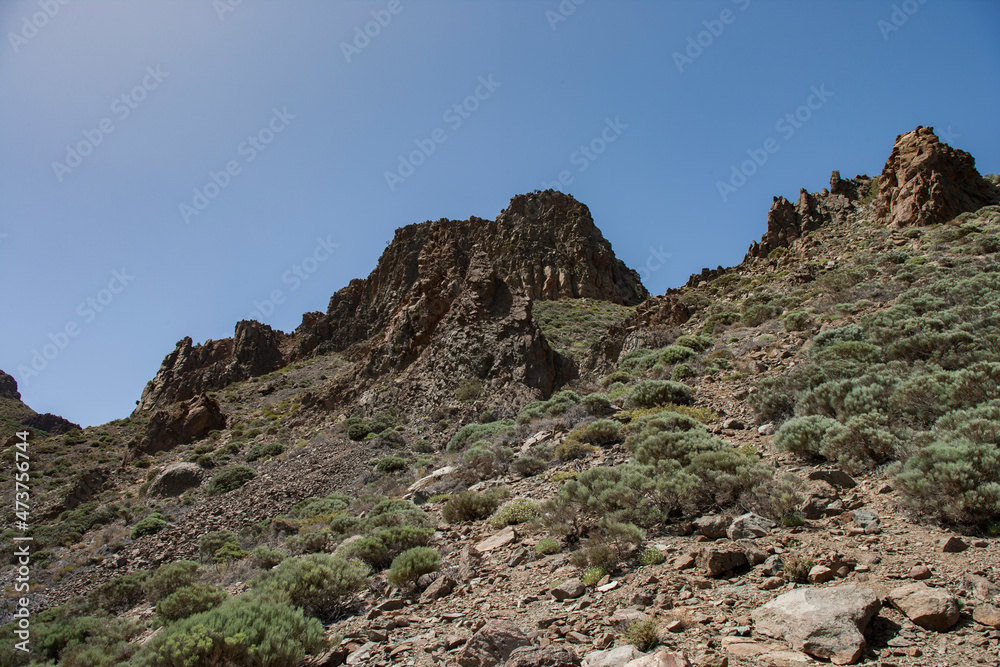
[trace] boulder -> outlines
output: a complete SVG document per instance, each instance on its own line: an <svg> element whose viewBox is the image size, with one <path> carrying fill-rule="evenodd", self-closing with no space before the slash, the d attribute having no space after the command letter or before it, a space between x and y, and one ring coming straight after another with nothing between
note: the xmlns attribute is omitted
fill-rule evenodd
<svg viewBox="0 0 1000 667"><path fill-rule="evenodd" d="M188 401L174 405L168 410L157 410L150 418L145 435L136 448L137 452L148 454L171 449L179 444L189 444L207 435L209 431L223 429L226 425L226 418L217 402L205 393Z"/></svg>
<svg viewBox="0 0 1000 667"><path fill-rule="evenodd" d="M993 605L986 603L975 606L973 610L973 620L982 625L995 629L1000 630L1000 609Z"/></svg>
<svg viewBox="0 0 1000 667"><path fill-rule="evenodd" d="M627 663L624 667L694 667L688 659L685 654L678 652L673 652L666 649L662 649L655 653L640 657Z"/></svg>
<svg viewBox="0 0 1000 667"><path fill-rule="evenodd" d="M722 515L708 515L696 519L693 523L693 528L695 533L713 539L720 539L727 536L727 528L730 522L730 518Z"/></svg>
<svg viewBox="0 0 1000 667"><path fill-rule="evenodd" d="M472 636L463 648L456 654L454 662L462 667L491 667L495 665L503 665L516 649L532 644L527 635L514 623L504 620L490 620Z"/></svg>
<svg viewBox="0 0 1000 667"><path fill-rule="evenodd" d="M456 585L456 581L449 576L443 575L434 580L424 591L421 596L421 601L425 602L438 599L450 595Z"/></svg>
<svg viewBox="0 0 1000 667"><path fill-rule="evenodd" d="M786 640L795 649L816 657L830 660L833 664L851 664L859 659L865 646L864 630L881 606L874 590L851 585L820 588L798 588L777 597L752 613L757 631L768 636Z"/></svg>
<svg viewBox="0 0 1000 667"><path fill-rule="evenodd" d="M719 549L708 547L704 547L697 552L697 566L709 576L714 577L737 568L746 566L748 562L744 552L734 549Z"/></svg>
<svg viewBox="0 0 1000 667"><path fill-rule="evenodd" d="M889 600L915 624L925 629L941 632L947 630L956 624L960 615L957 599L947 591L942 589L932 588L923 583L911 583L891 590L889 594Z"/></svg>
<svg viewBox="0 0 1000 667"><path fill-rule="evenodd" d="M552 589L551 593L554 598L559 601L578 598L585 594L587 588L579 578L571 578Z"/></svg>
<svg viewBox="0 0 1000 667"><path fill-rule="evenodd" d="M198 487L204 479L205 471L195 463L181 462L169 465L155 477L148 489L148 496L171 497L179 496L188 489Z"/></svg>
<svg viewBox="0 0 1000 667"><path fill-rule="evenodd" d="M960 588L970 595L980 600L1000 604L1000 587L985 577L974 574L964 574L960 583Z"/></svg>
<svg viewBox="0 0 1000 667"><path fill-rule="evenodd" d="M565 649L554 647L527 646L518 648L513 651L503 667L580 667L581 661L577 655Z"/></svg>
<svg viewBox="0 0 1000 667"><path fill-rule="evenodd" d="M949 536L942 539L938 542L938 550L944 553L957 553L967 550L968 546L963 540L955 536Z"/></svg>
<svg viewBox="0 0 1000 667"><path fill-rule="evenodd" d="M592 652L585 657L581 667L622 667L629 662L642 656L642 653L632 645L626 645L610 649Z"/></svg>
<svg viewBox="0 0 1000 667"><path fill-rule="evenodd" d="M728 528L727 533L728 537L733 540L748 539L752 539L766 536L775 525L773 521L752 513L747 513L735 518Z"/></svg>
<svg viewBox="0 0 1000 667"><path fill-rule="evenodd" d="M475 545L475 549L480 553L486 553L510 544L514 542L519 538L513 526L508 526L499 532L481 541Z"/></svg>

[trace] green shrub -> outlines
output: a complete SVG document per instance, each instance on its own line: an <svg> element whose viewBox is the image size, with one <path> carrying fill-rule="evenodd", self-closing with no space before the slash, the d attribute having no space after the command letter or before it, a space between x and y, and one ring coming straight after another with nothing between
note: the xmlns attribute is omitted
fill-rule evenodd
<svg viewBox="0 0 1000 667"><path fill-rule="evenodd" d="M868 413L852 417L846 423L843 429L835 428L824 435L820 449L820 454L829 460L837 461L841 467L849 472L861 472L895 459L903 449L903 441L889 429L887 417L878 413Z"/></svg>
<svg viewBox="0 0 1000 667"><path fill-rule="evenodd" d="M580 404L581 400L577 394L565 389L547 400L534 402L522 409L515 421L519 424L525 424L537 419L561 415L571 407Z"/></svg>
<svg viewBox="0 0 1000 667"><path fill-rule="evenodd" d="M534 476L544 471L547 466L546 462L540 458L530 455L524 455L513 461L511 468L514 472L525 477Z"/></svg>
<svg viewBox="0 0 1000 667"><path fill-rule="evenodd" d="M463 491L449 500L442 509L442 517L450 524L486 519L495 512L501 501L499 494L489 492L482 494L472 491Z"/></svg>
<svg viewBox="0 0 1000 667"><path fill-rule="evenodd" d="M476 443L466 449L462 454L462 461L484 478L491 477L501 472L507 460L507 454L504 449L484 440Z"/></svg>
<svg viewBox="0 0 1000 667"><path fill-rule="evenodd" d="M452 437L447 446L447 451L451 453L456 453L465 449L470 443L495 437L505 432L510 431L514 421L508 420L502 420L485 424L470 424L462 428L456 435Z"/></svg>
<svg viewBox="0 0 1000 667"><path fill-rule="evenodd" d="M626 408L646 408L673 403L680 405L688 405L691 401L691 389L682 383L672 381L654 380L646 380L637 384L629 393L625 402Z"/></svg>
<svg viewBox="0 0 1000 667"><path fill-rule="evenodd" d="M278 549L271 548L266 545L259 545L252 550L251 554L256 565L262 569L270 569L281 563L284 559L288 557L287 553Z"/></svg>
<svg viewBox="0 0 1000 667"><path fill-rule="evenodd" d="M132 539L137 539L144 536L155 534L167 526L167 522L160 513L153 513L140 521L135 525L130 535Z"/></svg>
<svg viewBox="0 0 1000 667"><path fill-rule="evenodd" d="M242 560L251 554L237 544L232 542L227 542L220 547L213 555L213 560L216 564L220 564Z"/></svg>
<svg viewBox="0 0 1000 667"><path fill-rule="evenodd" d="M156 603L179 589L194 584L202 573L201 567L198 563L188 560L181 560L159 566L144 584L145 591L150 603Z"/></svg>
<svg viewBox="0 0 1000 667"><path fill-rule="evenodd" d="M647 618L646 619L634 621L628 628L624 636L626 643L633 645L639 650L644 652L649 650L659 644L659 639L656 622L653 618Z"/></svg>
<svg viewBox="0 0 1000 667"><path fill-rule="evenodd" d="M217 551L227 543L238 543L238 537L232 531L225 530L221 531L214 531L207 533L200 538L199 547L200 557L203 562L212 562L214 556Z"/></svg>
<svg viewBox="0 0 1000 667"><path fill-rule="evenodd" d="M613 372L607 376L600 382L603 387L608 387L613 384L618 383L626 383L630 382L632 378L632 374L623 370L620 370Z"/></svg>
<svg viewBox="0 0 1000 667"><path fill-rule="evenodd" d="M600 419L577 428L573 432L580 441L595 445L609 445L620 441L621 424L615 421L604 419ZM573 437L572 433L569 437Z"/></svg>
<svg viewBox="0 0 1000 667"><path fill-rule="evenodd" d="M665 554L660 549L654 548L650 548L644 552L640 562L641 565L645 566L662 564L666 558Z"/></svg>
<svg viewBox="0 0 1000 667"><path fill-rule="evenodd" d="M804 311L798 310L788 312L782 317L783 327L786 332L804 331L810 328L813 324L813 317Z"/></svg>
<svg viewBox="0 0 1000 667"><path fill-rule="evenodd" d="M459 380L455 392L456 401L465 402L471 402L477 400L483 392L483 382L477 378Z"/></svg>
<svg viewBox="0 0 1000 667"><path fill-rule="evenodd" d="M88 604L92 610L102 609L111 613L117 613L125 610L139 603L145 595L144 585L149 575L146 571L137 571L122 575L100 585L90 591L87 595Z"/></svg>
<svg viewBox="0 0 1000 667"><path fill-rule="evenodd" d="M237 465L225 469L213 476L208 486L207 490L209 495L217 495L226 493L241 487L256 476L256 472L252 467L244 465Z"/></svg>
<svg viewBox="0 0 1000 667"><path fill-rule="evenodd" d="M679 381L697 376L698 374L691 366L685 363L681 363L674 368L671 374L671 379L675 381ZM712 361L715 362L714 367L718 368L719 361L726 365L722 368L728 367L729 363L722 359L717 359ZM710 365L706 365L707 369Z"/></svg>
<svg viewBox="0 0 1000 667"><path fill-rule="evenodd" d="M262 574L254 584L254 590L278 595L280 599L297 607L301 607L306 615L322 618L328 618L342 609L346 597L361 590L367 584L368 574L365 568L342 558L323 553L288 558L271 570Z"/></svg>
<svg viewBox="0 0 1000 667"><path fill-rule="evenodd" d="M591 587L596 585L599 581L605 577L607 573L603 568L594 566L587 569L583 574L582 581L585 586Z"/></svg>
<svg viewBox="0 0 1000 667"><path fill-rule="evenodd" d="M713 339L709 336L700 334L693 336L689 336L683 335L679 337L674 341L674 345L686 347L691 349L696 352L701 352L711 347L713 343Z"/></svg>
<svg viewBox="0 0 1000 667"><path fill-rule="evenodd" d="M397 456L390 456L380 459L375 466L375 470L383 474L401 471L408 469L410 464L408 460Z"/></svg>
<svg viewBox="0 0 1000 667"><path fill-rule="evenodd" d="M583 458L589 455L597 449L593 446L582 442L572 437L567 437L558 445L553 449L553 458L562 461L569 461Z"/></svg>
<svg viewBox="0 0 1000 667"><path fill-rule="evenodd" d="M520 524L537 518L539 514L538 506L535 502L527 498L516 498L509 501L499 508L489 521L494 528L502 528L506 526Z"/></svg>
<svg viewBox="0 0 1000 667"><path fill-rule="evenodd" d="M402 552L394 558L391 564L388 576L389 583L396 588L403 588L414 584L421 575L437 571L439 566L440 556L437 550L429 547L415 547Z"/></svg>
<svg viewBox="0 0 1000 667"><path fill-rule="evenodd" d="M590 414L598 417L610 414L614 411L610 401L606 395L598 393L592 393L583 397L580 403Z"/></svg>
<svg viewBox="0 0 1000 667"><path fill-rule="evenodd" d="M211 610L193 615L168 625L139 650L134 662L135 667L213 667L217 665L258 665L270 667L297 667L307 654L314 654L324 646L323 627L319 620L304 617L303 611L286 604L251 595L242 595L230 599Z"/></svg>
<svg viewBox="0 0 1000 667"><path fill-rule="evenodd" d="M275 457L283 453L286 449L285 445L277 442L266 442L257 444L250 448L245 457L248 462L255 461L261 459Z"/></svg>
<svg viewBox="0 0 1000 667"><path fill-rule="evenodd" d="M375 570L379 571L389 566L394 558L405 550L419 546L426 546L434 532L430 529L407 525L378 529L374 534L363 537L351 543L347 546L345 554L347 558L360 560Z"/></svg>
<svg viewBox="0 0 1000 667"><path fill-rule="evenodd" d="M786 451L805 456L820 456L824 439L835 437L843 431L844 427L837 421L828 417L816 415L801 417L796 417L784 423L778 430L773 439L773 447L779 451Z"/></svg>
<svg viewBox="0 0 1000 667"><path fill-rule="evenodd" d="M784 561L784 572L787 579L797 583L808 583L808 575L814 564L812 560L805 556L797 555L791 557Z"/></svg>
<svg viewBox="0 0 1000 667"><path fill-rule="evenodd" d="M298 503L292 507L288 514L289 518L302 519L308 519L322 515L331 514L346 510L349 505L351 500L348 496L342 494L334 493L324 497L317 497L309 498Z"/></svg>
<svg viewBox="0 0 1000 667"><path fill-rule="evenodd" d="M552 555L560 552L561 548L560 544L556 539L550 538L544 538L537 543L535 547L536 553L540 555Z"/></svg>
<svg viewBox="0 0 1000 667"><path fill-rule="evenodd" d="M199 584L193 584L179 589L162 599L156 606L157 615L166 621L171 622L215 608L224 602L228 596L225 591L214 586Z"/></svg>

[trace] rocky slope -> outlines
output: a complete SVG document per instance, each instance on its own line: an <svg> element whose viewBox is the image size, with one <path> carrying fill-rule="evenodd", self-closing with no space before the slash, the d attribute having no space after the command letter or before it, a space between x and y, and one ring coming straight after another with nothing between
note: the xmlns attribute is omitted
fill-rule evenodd
<svg viewBox="0 0 1000 667"><path fill-rule="evenodd" d="M121 665L150 654L181 620L158 629L154 594L130 578L185 558L198 561L196 580L252 602L260 575L323 553L374 562L372 576L320 615L330 643L302 664L560 666L889 664L902 666L1000 664L1000 505L990 506L1000 423L1000 361L996 354L1000 229L994 177L982 178L966 154L941 144L927 127L900 136L880 179L832 177L829 189L774 201L764 235L739 266L696 273L686 286L619 311L602 337L584 329L595 300L633 305L643 296L637 279L615 260L581 204L552 191L516 197L496 221L439 221L400 229L372 276L337 292L326 314L310 314L292 335L241 322L234 340L182 346L166 362L132 418L35 444L38 506L47 516L35 537L46 553L37 569L33 605L54 608L37 632L92 617L106 628L101 651ZM441 558L437 567L394 587L386 555L367 551L403 522ZM598 338L577 372L548 342L574 336ZM456 517L456 495L468 490L489 511ZM229 550L205 552L216 531L231 531ZM538 299L561 299L543 323L534 313ZM80 665L80 646L49 657ZM513 259L504 252L508 237L521 249ZM969 487L947 473L965 469Z"/></svg>

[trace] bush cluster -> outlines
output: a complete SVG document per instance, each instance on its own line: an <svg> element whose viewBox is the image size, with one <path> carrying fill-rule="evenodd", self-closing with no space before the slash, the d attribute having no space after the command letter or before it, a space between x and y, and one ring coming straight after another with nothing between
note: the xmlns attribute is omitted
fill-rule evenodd
<svg viewBox="0 0 1000 667"><path fill-rule="evenodd" d="M245 465L235 465L227 468L214 475L210 481L207 489L208 495L218 495L230 492L242 486L251 480L256 476L256 472L252 467Z"/></svg>
<svg viewBox="0 0 1000 667"><path fill-rule="evenodd" d="M266 442L257 444L250 448L245 457L248 462L256 461L256 460L275 457L281 454L286 450L286 446L278 442Z"/></svg>
<svg viewBox="0 0 1000 667"><path fill-rule="evenodd" d="M442 517L449 523L459 523L486 519L495 512L503 498L500 489L495 487L482 494L472 491L464 491L451 498L442 509Z"/></svg>
<svg viewBox="0 0 1000 667"><path fill-rule="evenodd" d="M649 408L669 404L687 405L691 402L692 396L691 389L682 383L668 380L645 380L635 385L628 394L625 401L625 408Z"/></svg>
<svg viewBox="0 0 1000 667"><path fill-rule="evenodd" d="M429 547L415 547L402 552L394 558L391 564L388 576L389 583L396 588L402 588L410 586L421 576L438 570L440 559L440 555L437 550Z"/></svg>
<svg viewBox="0 0 1000 667"><path fill-rule="evenodd" d="M137 539L144 536L156 534L168 525L163 515L158 512L154 512L137 523L133 528L130 535L131 539Z"/></svg>

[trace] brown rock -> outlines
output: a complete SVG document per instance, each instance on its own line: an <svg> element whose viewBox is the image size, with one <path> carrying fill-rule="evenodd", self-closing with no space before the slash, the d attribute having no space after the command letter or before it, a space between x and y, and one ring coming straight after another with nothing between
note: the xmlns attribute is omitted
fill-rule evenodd
<svg viewBox="0 0 1000 667"><path fill-rule="evenodd" d="M510 621L500 620L490 620L472 636L466 644L455 656L455 662L463 667L490 667L494 665L502 665L511 655L515 649L530 645L530 641L527 635L516 625Z"/></svg>
<svg viewBox="0 0 1000 667"><path fill-rule="evenodd" d="M559 601L578 598L585 594L587 588L579 578L572 578L560 584L551 590L552 596Z"/></svg>
<svg viewBox="0 0 1000 667"><path fill-rule="evenodd" d="M475 549L481 553L486 553L513 543L518 539L517 533L513 526L508 526L499 532L481 541L475 545Z"/></svg>
<svg viewBox="0 0 1000 667"><path fill-rule="evenodd" d="M911 568L908 577L914 580L924 580L929 578L933 575L931 571L926 565L918 565Z"/></svg>
<svg viewBox="0 0 1000 667"><path fill-rule="evenodd" d="M946 553L957 553L968 549L968 545L961 539L955 536L949 536L937 542L939 551Z"/></svg>
<svg viewBox="0 0 1000 667"><path fill-rule="evenodd" d="M685 654L664 649L652 654L638 658L627 663L624 667L693 667Z"/></svg>
<svg viewBox="0 0 1000 667"><path fill-rule="evenodd" d="M912 583L891 590L889 594L890 601L913 622L922 628L941 632L951 628L959 620L959 609L956 598L945 590L932 588L922 583Z"/></svg>
<svg viewBox="0 0 1000 667"><path fill-rule="evenodd" d="M158 410L150 418L145 435L136 447L137 453L149 454L170 449L181 444L189 444L205 436L212 430L224 429L226 425L226 418L217 402L205 393L188 401L174 405L168 410Z"/></svg>
<svg viewBox="0 0 1000 667"><path fill-rule="evenodd" d="M148 495L155 497L159 496L168 497L177 496L189 489L199 486L204 478L205 471L195 463L181 462L167 466L151 483L148 490Z"/></svg>
<svg viewBox="0 0 1000 667"><path fill-rule="evenodd" d="M816 565L808 572L808 579L810 583L816 584L820 584L828 582L834 579L836 575L832 569L821 565Z"/></svg>
<svg viewBox="0 0 1000 667"><path fill-rule="evenodd" d="M995 629L1000 630L1000 609L993 605L987 603L983 603L976 606L973 611L973 620L981 624Z"/></svg>
<svg viewBox="0 0 1000 667"><path fill-rule="evenodd" d="M746 555L741 551L733 549L719 549L708 547L704 547L697 552L697 564L709 577L714 577L737 568L747 565Z"/></svg>
<svg viewBox="0 0 1000 667"><path fill-rule="evenodd" d="M875 213L890 227L922 226L945 222L966 211L974 211L996 201L996 191L976 170L975 161L971 155L939 141L932 128L918 126L914 131L899 135L879 180L878 195L874 203Z"/></svg>
<svg viewBox="0 0 1000 667"><path fill-rule="evenodd" d="M421 596L421 601L426 602L445 597L451 594L457 584L450 576L444 575L438 578L425 589Z"/></svg>
<svg viewBox="0 0 1000 667"><path fill-rule="evenodd" d="M552 646L544 648L535 646L526 646L515 649L505 663L503 667L578 667L582 664L580 658L570 651Z"/></svg>
<svg viewBox="0 0 1000 667"><path fill-rule="evenodd" d="M976 574L964 574L960 584L961 589L976 598L980 600L989 602L994 601L1000 604L1000 588L987 578Z"/></svg>

